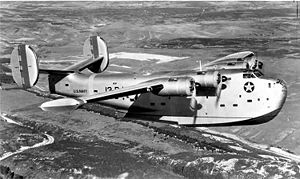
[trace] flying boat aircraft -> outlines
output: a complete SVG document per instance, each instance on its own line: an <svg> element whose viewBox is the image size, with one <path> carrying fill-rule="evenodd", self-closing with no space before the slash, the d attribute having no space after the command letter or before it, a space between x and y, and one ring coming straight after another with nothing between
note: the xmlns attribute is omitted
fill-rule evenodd
<svg viewBox="0 0 300 179"><path fill-rule="evenodd" d="M21 44L14 48L11 55L11 64L13 79L20 86L26 89L34 86L38 80L40 72L48 74L49 92L65 96L64 98L54 100L43 103L40 107L43 111L58 112L73 111L87 103L95 102L121 110L126 112L126 117L157 121L174 123L187 126L220 126L260 124L273 119L280 111L285 101L287 94L287 88L285 82L279 79L269 79L264 77L261 71L263 63L255 57L254 53L249 51L234 53L204 65L201 69L186 71L171 71L157 72L150 74L131 74L125 73L115 74L103 73L109 65L109 56L105 40L98 36L91 36L84 43L83 51L87 59L61 70L40 69L35 51L29 45Z"/></svg>

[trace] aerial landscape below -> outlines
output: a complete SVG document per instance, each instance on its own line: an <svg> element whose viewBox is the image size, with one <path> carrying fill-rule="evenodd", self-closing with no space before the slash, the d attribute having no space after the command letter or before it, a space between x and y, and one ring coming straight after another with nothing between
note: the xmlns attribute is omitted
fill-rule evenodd
<svg viewBox="0 0 300 179"><path fill-rule="evenodd" d="M300 48L300 19L296 16L296 2L134 2L2 2L0 6L0 143L0 178L143 178L300 178ZM138 118L132 119L124 118L125 114L112 108L93 103L85 104L79 109L73 112L57 113L42 111L39 107L43 103L61 96L49 94L47 75L40 74L38 83L31 89L23 90L17 87L10 74L9 64L11 51L19 44L30 44L37 53L41 68L56 69L63 69L77 62L85 60L82 50L83 43L89 36L100 35L107 43L109 52L110 64L104 74L118 74L124 72L140 75L162 71L179 71L199 68L199 60L204 64L233 53L243 51L253 51L264 64L263 74L267 77L284 79L288 90L286 101L278 116L265 124L246 126L208 127L186 127L142 120Z"/></svg>

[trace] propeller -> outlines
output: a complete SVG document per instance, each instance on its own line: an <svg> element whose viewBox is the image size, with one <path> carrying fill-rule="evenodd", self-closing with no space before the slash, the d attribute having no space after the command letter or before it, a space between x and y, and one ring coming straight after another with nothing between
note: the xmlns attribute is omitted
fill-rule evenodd
<svg viewBox="0 0 300 179"><path fill-rule="evenodd" d="M61 112L72 111L78 108L87 102L83 100L76 98L78 99L72 98L61 98L63 99L58 99L46 102L41 105L40 108L44 111Z"/></svg>

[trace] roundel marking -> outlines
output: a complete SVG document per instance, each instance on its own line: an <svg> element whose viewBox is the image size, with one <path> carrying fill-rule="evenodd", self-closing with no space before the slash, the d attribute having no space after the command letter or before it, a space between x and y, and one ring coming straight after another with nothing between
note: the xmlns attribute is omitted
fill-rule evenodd
<svg viewBox="0 0 300 179"><path fill-rule="evenodd" d="M246 82L244 85L244 90L248 93L252 92L252 90L253 92L255 87L254 84L251 82Z"/></svg>

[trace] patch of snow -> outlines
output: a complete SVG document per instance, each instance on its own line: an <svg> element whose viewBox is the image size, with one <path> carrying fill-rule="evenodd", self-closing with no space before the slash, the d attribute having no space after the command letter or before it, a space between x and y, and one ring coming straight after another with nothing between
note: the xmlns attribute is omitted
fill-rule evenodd
<svg viewBox="0 0 300 179"><path fill-rule="evenodd" d="M157 64L162 63L170 62L172 61L184 59L189 58L187 57L178 57L162 55L157 54L139 53L121 52L116 52L118 53L113 53L109 54L109 58L111 59L115 58L124 59L130 59L142 61L158 60Z"/></svg>
<svg viewBox="0 0 300 179"><path fill-rule="evenodd" d="M116 178L119 179L125 179L130 175L128 174L130 173L126 172L121 174Z"/></svg>
<svg viewBox="0 0 300 179"><path fill-rule="evenodd" d="M85 169L89 169L90 170L94 168L89 166L84 165L83 169L84 168Z"/></svg>
<svg viewBox="0 0 300 179"><path fill-rule="evenodd" d="M110 64L110 66L116 67L127 68L127 69L131 68L131 67L124 65Z"/></svg>
<svg viewBox="0 0 300 179"><path fill-rule="evenodd" d="M26 150L39 147L48 145L54 143L54 138L51 136L47 134L45 134L47 138L43 138L45 139L43 141L32 146L20 146L22 147L15 152L8 152L4 154L0 157L0 161L1 161L11 156L22 152Z"/></svg>
<svg viewBox="0 0 300 179"><path fill-rule="evenodd" d="M173 124L169 125L175 128L181 128L181 126Z"/></svg>
<svg viewBox="0 0 300 179"><path fill-rule="evenodd" d="M202 160L200 161L206 162L204 163L209 163L214 162L214 158L212 157L204 157L200 159Z"/></svg>
<svg viewBox="0 0 300 179"><path fill-rule="evenodd" d="M214 140L222 142L228 142L226 143L232 142L230 140L217 136L216 136L209 134L202 134L202 135L211 139Z"/></svg>
<svg viewBox="0 0 300 179"><path fill-rule="evenodd" d="M14 40L16 41L32 41L36 39L34 38L29 38L23 37L25 38L20 38Z"/></svg>
<svg viewBox="0 0 300 179"><path fill-rule="evenodd" d="M253 170L255 169L251 169L250 168L246 169L243 169L242 172L245 173L257 173Z"/></svg>
<svg viewBox="0 0 300 179"><path fill-rule="evenodd" d="M300 162L300 156L295 155L287 152L281 149L274 147L270 147L267 145L263 144L259 144L251 142L248 141L244 139L233 134L217 132L218 131L214 131L205 127L197 127L198 130L205 131L214 134L222 135L226 137L243 143L251 147L266 151L266 152L270 152L274 154L279 155L285 158L286 159L292 160L298 162Z"/></svg>
<svg viewBox="0 0 300 179"><path fill-rule="evenodd" d="M256 170L256 173L261 175L265 177L268 175L268 174L263 166L261 168Z"/></svg>
<svg viewBox="0 0 300 179"><path fill-rule="evenodd" d="M281 175L276 174L271 178L276 179L282 179L284 177Z"/></svg>
<svg viewBox="0 0 300 179"><path fill-rule="evenodd" d="M9 123L10 123L22 126L22 123L17 122L7 117L6 118L7 114L3 113L1 113L0 116L3 120Z"/></svg>
<svg viewBox="0 0 300 179"><path fill-rule="evenodd" d="M291 169L291 165L288 163L284 163L283 165L278 167L278 168L281 172L282 170L284 174L288 174L289 176L296 175L296 172L295 171Z"/></svg>
<svg viewBox="0 0 300 179"><path fill-rule="evenodd" d="M96 24L95 27L99 27L106 26L106 24L104 23L98 23L100 24Z"/></svg>
<svg viewBox="0 0 300 179"><path fill-rule="evenodd" d="M235 163L239 160L235 158L230 158L232 159L226 160L217 161L215 162L216 168L217 168L227 171L235 170L234 169Z"/></svg>
<svg viewBox="0 0 300 179"><path fill-rule="evenodd" d="M121 73L122 73L124 72L114 71L106 71L106 72L118 74Z"/></svg>
<svg viewBox="0 0 300 179"><path fill-rule="evenodd" d="M73 169L73 173L76 174L82 174L82 170L80 169L76 170L78 169Z"/></svg>
<svg viewBox="0 0 300 179"><path fill-rule="evenodd" d="M230 148L240 151L244 151L249 153L250 151L241 147L237 146L235 146L229 145Z"/></svg>
<svg viewBox="0 0 300 179"><path fill-rule="evenodd" d="M260 154L259 156L263 157L264 158L275 160L277 160L277 158L273 156Z"/></svg>
<svg viewBox="0 0 300 179"><path fill-rule="evenodd" d="M283 150L279 148L274 147L270 147L270 151L274 152L274 153L288 158L294 160L298 162L300 162L300 156L292 154Z"/></svg>

